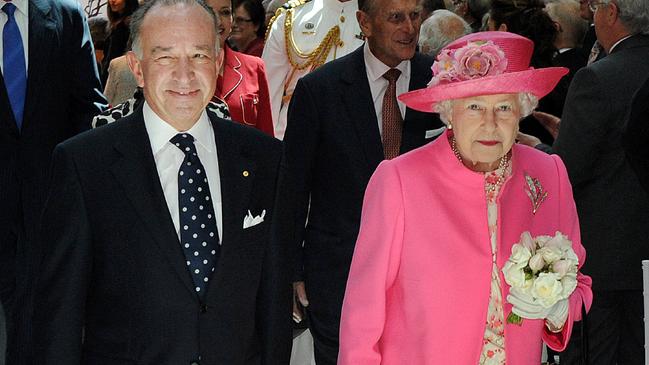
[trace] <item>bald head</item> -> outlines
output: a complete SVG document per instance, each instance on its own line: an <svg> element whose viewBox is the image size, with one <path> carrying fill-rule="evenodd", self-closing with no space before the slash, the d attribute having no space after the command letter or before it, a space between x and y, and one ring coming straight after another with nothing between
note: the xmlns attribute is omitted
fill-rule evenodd
<svg viewBox="0 0 649 365"><path fill-rule="evenodd" d="M452 12L447 10L435 10L431 16L423 22L420 30L419 43L421 52L434 56L445 46L455 40L467 34L471 33L472 30L470 26L463 18Z"/></svg>

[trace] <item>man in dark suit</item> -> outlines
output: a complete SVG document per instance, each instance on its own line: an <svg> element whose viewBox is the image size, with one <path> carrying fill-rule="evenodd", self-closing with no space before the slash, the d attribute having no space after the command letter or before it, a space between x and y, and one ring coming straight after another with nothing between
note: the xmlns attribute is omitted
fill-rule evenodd
<svg viewBox="0 0 649 365"><path fill-rule="evenodd" d="M90 127L91 118L101 111L106 102L100 92L100 86L88 26L77 0L0 0L0 41L3 45L0 52L2 74L0 81L0 298L5 308L9 325L10 342L22 347L28 334L30 312L27 299L30 286L28 280L32 266L25 258L30 257L47 189L47 175L53 149L58 143ZM20 324L20 340L16 340L12 323ZM11 363L19 364L15 358Z"/></svg>
<svg viewBox="0 0 649 365"><path fill-rule="evenodd" d="M587 317L590 364L644 364L643 305L641 259L649 257L646 231L649 224L649 198L625 157L622 137L632 97L649 75L647 64L649 57L649 11L645 2L633 0L614 0L609 2L593 1L595 26L598 41L607 53L606 57L577 72L569 89L557 139L552 149L565 161L573 189L579 216L583 243L589 254L582 271L593 278L594 301ZM578 364L580 338L574 334L567 352L561 355L561 364Z"/></svg>
<svg viewBox="0 0 649 365"><path fill-rule="evenodd" d="M432 58L415 53L420 25L420 8L415 0L389 0L367 1L360 0L357 19L366 38L365 45L343 58L327 63L298 82L289 110L287 130L284 141L294 196L296 230L292 242L296 250L295 291L300 304L308 307L310 326L314 339L316 363L320 364L335 364L338 352L338 332L343 295L359 226L363 195L370 177L381 161L424 145L441 132L442 123L436 116L408 109L396 100L396 95L411 90L424 88L431 78ZM295 305L294 315L298 321L304 316Z"/></svg>
<svg viewBox="0 0 649 365"><path fill-rule="evenodd" d="M646 192L649 194L649 148L647 148L646 143L649 139L649 79L647 79L635 95L632 104L628 121L623 136L623 145L625 149L627 158L639 179Z"/></svg>
<svg viewBox="0 0 649 365"><path fill-rule="evenodd" d="M57 147L53 157L51 190L43 215L43 251L35 293L34 318L35 364L145 364L170 365L189 364L218 365L287 364L290 356L291 332L289 317L291 286L286 252L281 248L277 223L281 207L275 203L282 162L282 143L253 129L221 119L204 109L214 93L218 67L218 21L212 10L201 0L149 0L131 18L132 51L126 57L144 94L145 102L134 114L68 140Z"/></svg>

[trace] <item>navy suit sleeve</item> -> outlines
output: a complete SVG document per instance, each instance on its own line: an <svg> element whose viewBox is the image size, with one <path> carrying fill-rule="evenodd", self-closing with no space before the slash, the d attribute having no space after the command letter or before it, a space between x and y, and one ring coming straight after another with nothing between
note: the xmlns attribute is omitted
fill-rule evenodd
<svg viewBox="0 0 649 365"><path fill-rule="evenodd" d="M305 233L305 225L309 208L309 203L313 173L317 153L320 124L316 99L312 93L313 88L306 85L302 78L297 84L289 106L286 132L284 138L287 162L289 183L291 188L294 209L295 235L291 237L294 261L294 281L303 280L303 245Z"/></svg>
<svg viewBox="0 0 649 365"><path fill-rule="evenodd" d="M75 130L79 132L87 130L91 128L91 122L94 116L106 109L108 103L101 91L102 90L97 67L95 59L94 50L86 17L82 13L81 9L78 4L76 10L71 13L73 27L72 32L68 35L72 38L71 50L76 55L70 58L73 63L69 68L72 75L70 89L70 95L68 108L71 121L75 124Z"/></svg>
<svg viewBox="0 0 649 365"><path fill-rule="evenodd" d="M79 177L75 168L72 155L59 146L54 152L49 196L45 206L41 233L43 238L40 243L40 263L37 267L37 276L34 295L33 336L34 342L34 364L81 364L81 354L83 319L85 315L85 304L91 272L91 236Z"/></svg>

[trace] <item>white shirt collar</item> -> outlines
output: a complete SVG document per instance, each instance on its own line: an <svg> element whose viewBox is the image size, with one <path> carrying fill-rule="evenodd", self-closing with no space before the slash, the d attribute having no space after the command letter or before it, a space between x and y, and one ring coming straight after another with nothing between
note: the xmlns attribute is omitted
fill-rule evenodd
<svg viewBox="0 0 649 365"><path fill-rule="evenodd" d="M25 16L28 16L28 1L26 0L14 0L10 1L0 0L0 8L1 8L8 2L12 3L17 9L17 10ZM2 13L6 15L3 11Z"/></svg>
<svg viewBox="0 0 649 365"><path fill-rule="evenodd" d="M391 68L375 57L369 48L368 42L365 42L364 47L364 54L365 64L367 68L369 80L367 80L371 83L375 82L381 78ZM400 77L405 77L405 80L409 80L410 76L410 60L405 60L398 64L395 68L401 71Z"/></svg>
<svg viewBox="0 0 649 365"><path fill-rule="evenodd" d="M145 125L150 140L152 151L154 156L164 148L167 144L171 145L169 140L177 134L182 132L177 130L157 115L145 101L143 108L143 113ZM214 152L212 151L213 140L210 144L210 138L213 139L212 128L209 119L205 110L204 110L195 124L188 130L184 132L190 134L195 138L195 143L199 143L202 147L210 153Z"/></svg>
<svg viewBox="0 0 649 365"><path fill-rule="evenodd" d="M619 40L611 46L610 51L609 49L608 54L611 54L617 45L618 45L625 40L633 36L634 35L627 35Z"/></svg>

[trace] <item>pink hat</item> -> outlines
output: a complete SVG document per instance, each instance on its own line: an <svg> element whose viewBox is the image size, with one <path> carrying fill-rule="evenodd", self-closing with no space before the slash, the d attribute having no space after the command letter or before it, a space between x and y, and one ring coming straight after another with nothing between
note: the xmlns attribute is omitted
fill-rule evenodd
<svg viewBox="0 0 649 365"><path fill-rule="evenodd" d="M503 94L525 92L531 93L540 99L551 91L562 77L568 73L568 69L563 67L552 67L536 69L529 67L534 45L531 40L510 32L490 31L470 34L459 39L446 46L438 55L432 67L433 77L426 88L400 94L399 99L412 109L427 112L434 112L434 105L441 101L483 95Z"/></svg>

